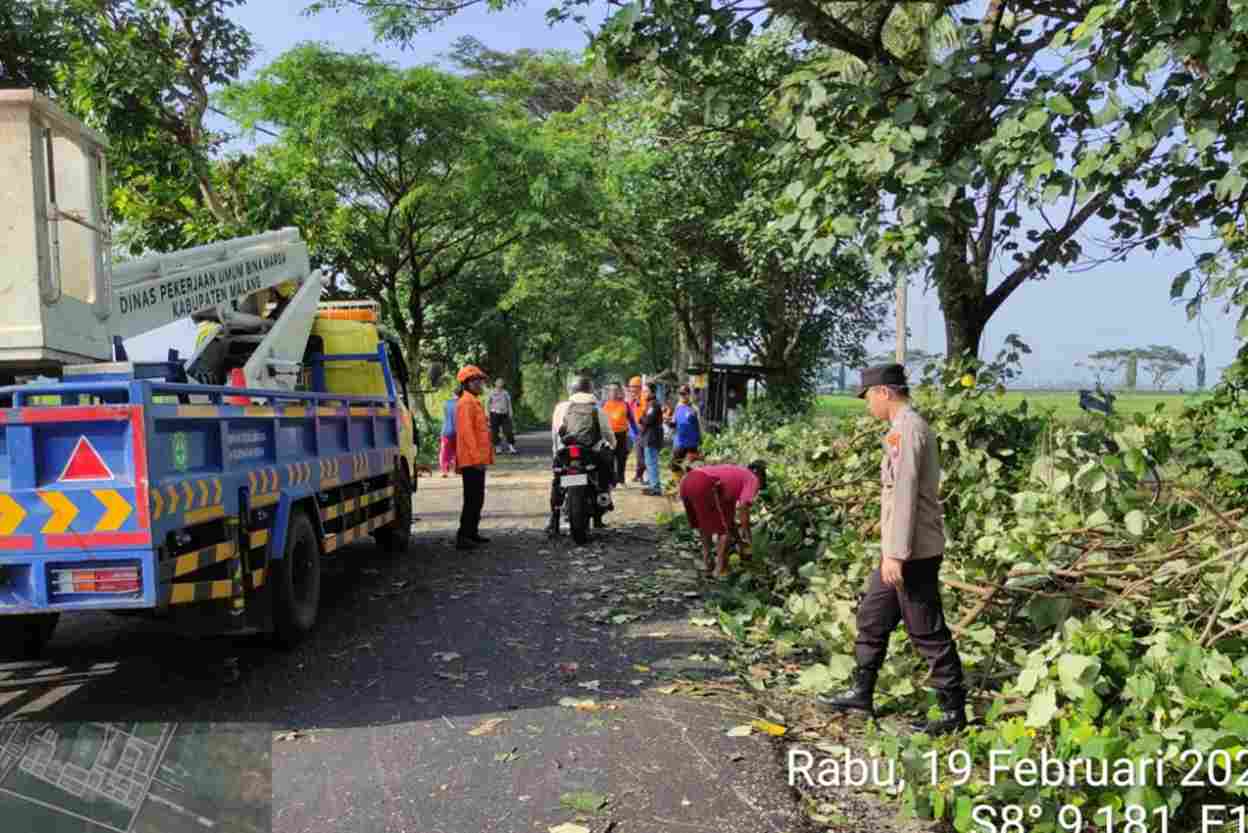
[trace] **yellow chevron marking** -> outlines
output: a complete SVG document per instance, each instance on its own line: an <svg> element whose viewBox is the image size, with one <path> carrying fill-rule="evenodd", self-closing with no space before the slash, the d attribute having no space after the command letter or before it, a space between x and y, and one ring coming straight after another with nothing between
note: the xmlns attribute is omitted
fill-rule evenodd
<svg viewBox="0 0 1248 833"><path fill-rule="evenodd" d="M322 519L325 521L335 520L339 515L341 510L340 506L334 505L336 506L327 507L322 509Z"/></svg>
<svg viewBox="0 0 1248 833"><path fill-rule="evenodd" d="M189 603L194 601L195 592L195 583L182 583L180 584L174 584L171 589L170 605Z"/></svg>
<svg viewBox="0 0 1248 833"><path fill-rule="evenodd" d="M180 417L218 417L220 413L219 409L215 406L203 405L183 405L177 407L177 415Z"/></svg>
<svg viewBox="0 0 1248 833"><path fill-rule="evenodd" d="M197 483L200 495L200 506L207 506L209 502L208 499L209 495L210 485L207 480L202 480Z"/></svg>
<svg viewBox="0 0 1248 833"><path fill-rule="evenodd" d="M158 520L161 516L163 512L163 496L158 488L150 488L151 512L152 520Z"/></svg>
<svg viewBox="0 0 1248 833"><path fill-rule="evenodd" d="M243 415L257 417L270 417L275 416L275 411L273 407L259 406L245 406Z"/></svg>
<svg viewBox="0 0 1248 833"><path fill-rule="evenodd" d="M272 494L268 495L256 495L251 501L251 506L256 507L262 507L271 505L278 502L280 499L280 494Z"/></svg>
<svg viewBox="0 0 1248 833"><path fill-rule="evenodd" d="M353 416L369 416L373 413L369 407L357 406L350 407L350 414Z"/></svg>
<svg viewBox="0 0 1248 833"><path fill-rule="evenodd" d="M254 495L257 489L256 486L256 481L255 472L248 472L248 480L250 493Z"/></svg>
<svg viewBox="0 0 1248 833"><path fill-rule="evenodd" d="M287 406L283 412L283 416L288 417L305 417L307 414L307 408L303 406Z"/></svg>
<svg viewBox="0 0 1248 833"><path fill-rule="evenodd" d="M316 412L318 416L335 416L339 415L339 409L327 407L318 407Z"/></svg>
<svg viewBox="0 0 1248 833"><path fill-rule="evenodd" d="M78 507L61 492L51 491L37 493L53 513L41 530L45 534L57 534L66 532L72 522L79 512Z"/></svg>
<svg viewBox="0 0 1248 833"><path fill-rule="evenodd" d="M230 579L213 581L211 587L211 598L215 600L218 599L229 598L233 596L234 586L234 582Z"/></svg>
<svg viewBox="0 0 1248 833"><path fill-rule="evenodd" d="M7 494L0 493L0 535L6 536L12 534L21 524L28 512Z"/></svg>
<svg viewBox="0 0 1248 833"><path fill-rule="evenodd" d="M117 490L92 490L92 494L105 508L105 514L96 525L95 531L114 531L119 530L133 510L132 505Z"/></svg>
<svg viewBox="0 0 1248 833"><path fill-rule="evenodd" d="M213 503L220 503L222 496L222 481L218 478L214 478L213 482L214 488L214 496Z"/></svg>
<svg viewBox="0 0 1248 833"><path fill-rule="evenodd" d="M349 512L354 510L356 502L354 498L343 501L342 505L345 512Z"/></svg>
<svg viewBox="0 0 1248 833"><path fill-rule="evenodd" d="M168 509L170 514L177 512L179 505L179 497L176 486L171 485L166 487L166 492L169 497L169 505Z"/></svg>
<svg viewBox="0 0 1248 833"><path fill-rule="evenodd" d="M252 571L252 586L256 588L260 587L265 583L266 573L266 568L259 568Z"/></svg>
<svg viewBox="0 0 1248 833"><path fill-rule="evenodd" d="M274 469L270 468L265 471L269 479L269 485L267 489L269 491L274 491L278 488L279 482L279 477L278 472Z"/></svg>
<svg viewBox="0 0 1248 833"><path fill-rule="evenodd" d="M249 532L249 549L258 549L267 545L270 534L269 530L264 529Z"/></svg>
<svg viewBox="0 0 1248 833"><path fill-rule="evenodd" d="M189 524L194 524L223 517L225 513L223 505L216 505L202 508L184 513L185 522Z"/></svg>
<svg viewBox="0 0 1248 833"><path fill-rule="evenodd" d="M203 564L204 568L220 562L228 560L234 557L236 553L233 545L229 543L222 543L180 556L175 560L174 578L196 571L201 568L201 562L204 555L208 555L210 560Z"/></svg>
<svg viewBox="0 0 1248 833"><path fill-rule="evenodd" d="M286 468L288 482L295 483L294 472L294 464L287 464L285 468Z"/></svg>
<svg viewBox="0 0 1248 833"><path fill-rule="evenodd" d="M192 483L188 481L184 481L182 485L185 498L184 510L190 510L194 505L194 496Z"/></svg>

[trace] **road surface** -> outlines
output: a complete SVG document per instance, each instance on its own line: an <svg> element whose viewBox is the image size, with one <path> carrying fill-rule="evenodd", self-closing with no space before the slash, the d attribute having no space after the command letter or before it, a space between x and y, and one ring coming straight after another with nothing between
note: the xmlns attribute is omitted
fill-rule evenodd
<svg viewBox="0 0 1248 833"><path fill-rule="evenodd" d="M694 561L666 546L653 518L676 509L668 499L643 497L636 486L620 491L609 529L578 549L567 539L546 541L549 438L539 434L520 437L522 455L503 458L489 474L482 530L492 543L468 554L452 548L460 501L458 478L421 478L416 501L416 537L409 553L393 557L363 545L346 551L330 582L316 633L296 650L278 653L261 640L194 640L169 634L139 620L95 614L66 618L41 662L0 665L0 716L42 720L225 721L264 723L273 731L273 829L282 833L469 833L543 831L571 822L594 832L793 833L805 829L777 749L766 736L732 737L726 731L760 716L722 661L728 649L716 630L689 622L703 613L710 585L696 573Z"/></svg>

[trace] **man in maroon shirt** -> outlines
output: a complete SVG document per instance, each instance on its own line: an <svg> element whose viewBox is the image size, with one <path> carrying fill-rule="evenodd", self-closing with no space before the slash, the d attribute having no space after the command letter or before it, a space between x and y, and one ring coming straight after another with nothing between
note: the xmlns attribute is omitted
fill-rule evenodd
<svg viewBox="0 0 1248 833"><path fill-rule="evenodd" d="M680 494L690 525L701 533L704 565L709 572L712 568L711 553L712 536L718 535L717 560L713 576L719 578L727 574L729 542L740 539L749 547L751 541L750 510L756 497L766 484L765 464L758 460L748 467L736 465L712 465L695 468L681 480Z"/></svg>

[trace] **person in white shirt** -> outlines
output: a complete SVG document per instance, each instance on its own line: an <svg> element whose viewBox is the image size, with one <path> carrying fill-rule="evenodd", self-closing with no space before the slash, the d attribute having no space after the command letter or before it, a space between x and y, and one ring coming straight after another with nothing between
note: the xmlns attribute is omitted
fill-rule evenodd
<svg viewBox="0 0 1248 833"><path fill-rule="evenodd" d="M504 380L500 378L495 381L495 386L488 398L489 419L492 438L496 453L508 452L514 454L518 453L514 443L513 410L510 394L504 387ZM505 449L502 443L504 437L507 442Z"/></svg>
<svg viewBox="0 0 1248 833"><path fill-rule="evenodd" d="M556 457L565 446L563 434L564 421L572 404L593 405L598 423L598 439L591 450L600 456L599 469L606 473L606 485L612 485L614 467L608 462L614 453L615 439L607 416L592 393L593 388L591 380L585 377L578 377L572 385L569 399L557 404L552 415L551 429L552 447L552 457ZM548 534L558 535L559 515L562 503L556 481L552 480L551 497L551 517L547 530ZM600 516L595 516L594 527L601 528L603 524Z"/></svg>

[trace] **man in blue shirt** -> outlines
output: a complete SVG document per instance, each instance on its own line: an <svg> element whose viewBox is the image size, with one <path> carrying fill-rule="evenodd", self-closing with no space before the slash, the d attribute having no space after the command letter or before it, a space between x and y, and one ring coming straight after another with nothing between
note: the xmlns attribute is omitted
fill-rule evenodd
<svg viewBox="0 0 1248 833"><path fill-rule="evenodd" d="M673 465L682 465L687 458L696 459L699 455L701 436L699 415L691 400L691 389L686 385L679 388L679 402L673 413L674 434L673 441Z"/></svg>

